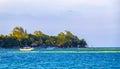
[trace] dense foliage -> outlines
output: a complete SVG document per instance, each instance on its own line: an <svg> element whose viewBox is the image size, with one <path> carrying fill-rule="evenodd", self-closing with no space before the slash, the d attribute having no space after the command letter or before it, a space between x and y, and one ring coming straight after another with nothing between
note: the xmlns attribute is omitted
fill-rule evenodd
<svg viewBox="0 0 120 69"><path fill-rule="evenodd" d="M23 47L27 45L29 46L40 47L52 47L67 48L77 48L75 47L80 48L85 48L87 45L86 41L83 39L80 40L77 36L73 35L70 31L65 31L65 33L62 32L60 33L56 36L50 36L45 34L40 31L36 31L32 34L28 34L26 30L25 30L21 27L15 27L12 32L8 35L0 35L0 47L7 48L14 48Z"/></svg>

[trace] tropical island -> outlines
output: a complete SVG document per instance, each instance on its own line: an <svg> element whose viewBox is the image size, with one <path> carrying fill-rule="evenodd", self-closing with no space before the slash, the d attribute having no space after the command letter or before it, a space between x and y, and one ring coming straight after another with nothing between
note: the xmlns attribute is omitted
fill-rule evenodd
<svg viewBox="0 0 120 69"><path fill-rule="evenodd" d="M1 33L0 38L0 47L3 48L16 48L25 47L27 44L27 46L38 47L45 48L49 47L64 48L86 48L87 46L87 44L85 40L84 39L80 39L76 36L74 35L69 31L65 31L65 33L61 32L57 34L59 35L55 36L50 36L46 34L44 34L44 33L40 31L36 31L32 34L28 34L26 30L25 30L21 27L15 27L9 35L2 35Z"/></svg>

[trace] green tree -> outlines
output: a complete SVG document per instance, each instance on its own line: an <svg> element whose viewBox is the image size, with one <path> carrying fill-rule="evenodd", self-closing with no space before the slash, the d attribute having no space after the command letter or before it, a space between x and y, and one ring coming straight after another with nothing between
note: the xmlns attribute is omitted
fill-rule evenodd
<svg viewBox="0 0 120 69"><path fill-rule="evenodd" d="M63 48L68 48L72 47L70 48L76 47L74 48L78 47L81 48L85 48L87 45L86 41L83 39L80 40L77 36L73 35L70 31L65 31L65 33L62 32L60 33L56 36L50 36L45 34L40 31L36 31L32 34L27 34L27 31L25 30L21 27L15 27L10 34L11 35L0 35L0 47L9 48L15 47L24 46L27 44L27 45L31 45L34 44L36 46L46 47L48 46L52 46L56 47L55 46Z"/></svg>
<svg viewBox="0 0 120 69"><path fill-rule="evenodd" d="M44 36L44 34L40 31L35 31L34 34L36 36Z"/></svg>
<svg viewBox="0 0 120 69"><path fill-rule="evenodd" d="M81 48L85 48L87 45L86 41L83 39L80 41L80 46Z"/></svg>
<svg viewBox="0 0 120 69"><path fill-rule="evenodd" d="M65 34L62 32L58 34L57 39L58 37L57 43L59 47L64 47L64 43L65 44L67 39L66 38Z"/></svg>
<svg viewBox="0 0 120 69"><path fill-rule="evenodd" d="M10 35L13 37L17 38L19 42L20 47L21 46L21 42L23 39L27 39L28 37L28 33L27 35L26 31L23 31L25 30L21 27L15 27Z"/></svg>

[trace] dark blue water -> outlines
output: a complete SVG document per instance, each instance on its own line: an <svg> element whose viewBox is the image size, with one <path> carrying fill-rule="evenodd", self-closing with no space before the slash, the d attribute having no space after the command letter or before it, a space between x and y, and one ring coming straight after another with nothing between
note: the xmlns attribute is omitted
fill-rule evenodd
<svg viewBox="0 0 120 69"><path fill-rule="evenodd" d="M23 52L19 51L9 51L7 50L3 52L1 50L0 57L0 69L120 69L120 52L100 52L100 50L97 54L96 51L92 52L88 51L80 52L76 51L78 52L71 51L73 52L64 51L63 53L62 51L55 53L56 52L49 53L49 50L47 53L47 51L43 53L42 51Z"/></svg>

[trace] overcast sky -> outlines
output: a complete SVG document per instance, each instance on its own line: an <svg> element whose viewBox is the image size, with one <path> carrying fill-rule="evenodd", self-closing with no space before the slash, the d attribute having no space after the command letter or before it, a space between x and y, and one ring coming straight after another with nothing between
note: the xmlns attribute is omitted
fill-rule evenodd
<svg viewBox="0 0 120 69"><path fill-rule="evenodd" d="M59 32L63 32L64 30L68 30L72 32L72 33L80 38L84 38L87 42L89 46L99 47L97 46L105 47L103 46L109 47L120 46L120 40L119 23L120 11L119 6L120 2L117 2L120 0L0 0L0 34L9 34L12 30L13 28L17 26L21 26L25 29L26 29L28 33L32 33L36 30L40 30L46 34L53 35L57 35Z"/></svg>

